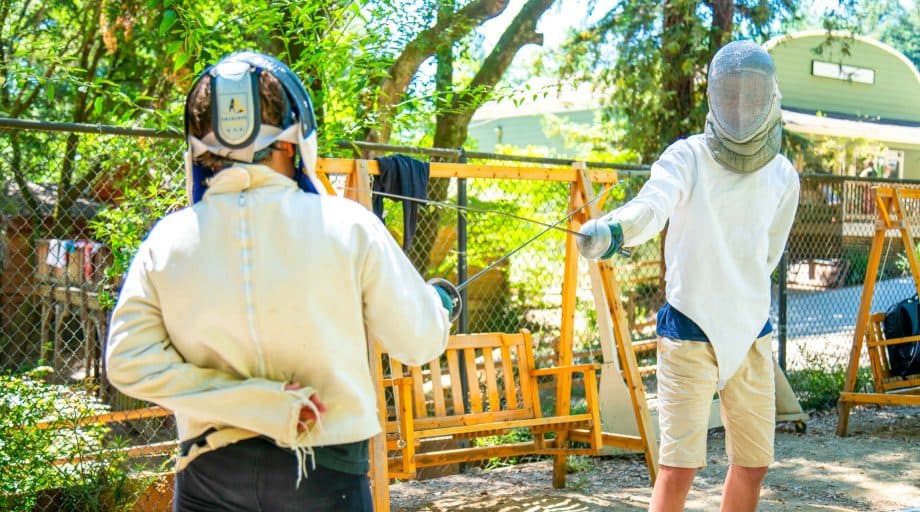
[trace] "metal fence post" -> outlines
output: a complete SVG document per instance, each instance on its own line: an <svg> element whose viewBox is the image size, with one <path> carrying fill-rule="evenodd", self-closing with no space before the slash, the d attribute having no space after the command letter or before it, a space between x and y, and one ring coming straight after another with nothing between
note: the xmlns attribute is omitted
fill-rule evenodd
<svg viewBox="0 0 920 512"><path fill-rule="evenodd" d="M788 249L784 249L779 265L778 302L778 364L785 373L786 369L787 321L787 283Z"/></svg>
<svg viewBox="0 0 920 512"><path fill-rule="evenodd" d="M457 270L458 276L457 283L466 283L468 273L467 250L467 222L463 211L457 211L457 226L458 266ZM460 292L462 308L459 318L458 333L466 333L468 329L469 311L468 304L468 288L464 287ZM467 191L467 179L458 177L457 203L462 207L468 206ZM468 379L460 379L464 409L470 412ZM466 375L466 361L461 358L459 362L461 375ZM465 163L467 159L462 150L457 162Z"/></svg>
<svg viewBox="0 0 920 512"><path fill-rule="evenodd" d="M458 255L457 282L462 283L466 282L468 275L467 248L467 224L465 216L461 210L457 216L457 239ZM461 301L463 305L459 318L458 333L464 333L468 332L469 310L467 306L468 302L468 287L464 287L460 292L461 297ZM468 206L467 191L467 180L464 178L457 178L458 183L457 202L459 206L464 207Z"/></svg>

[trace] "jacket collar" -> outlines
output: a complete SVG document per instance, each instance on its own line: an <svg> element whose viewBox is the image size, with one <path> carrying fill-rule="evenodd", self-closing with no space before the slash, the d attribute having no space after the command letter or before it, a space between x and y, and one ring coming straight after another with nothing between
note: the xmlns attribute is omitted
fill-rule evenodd
<svg viewBox="0 0 920 512"><path fill-rule="evenodd" d="M296 182L291 179L264 165L258 164L235 164L234 166L224 169L208 180L208 188L205 193L205 197L216 194L239 192L258 188L269 187L297 188Z"/></svg>

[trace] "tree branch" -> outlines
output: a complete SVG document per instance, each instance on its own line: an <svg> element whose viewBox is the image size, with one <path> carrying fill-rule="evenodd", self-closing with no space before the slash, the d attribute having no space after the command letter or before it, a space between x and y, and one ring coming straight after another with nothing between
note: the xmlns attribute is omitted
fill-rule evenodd
<svg viewBox="0 0 920 512"><path fill-rule="evenodd" d="M9 114L11 118L17 118L34 103L37 98L39 93L42 88L42 84L37 84L31 91L27 98L22 97L26 90L24 88L17 97L15 101L15 106L13 106ZM56 64L52 64L44 74L45 84L47 84L56 69Z"/></svg>
<svg viewBox="0 0 920 512"><path fill-rule="evenodd" d="M529 0L510 24L467 87L453 98L450 112L440 118L436 131L434 142L437 147L459 147L465 142L467 135L467 126L475 111L491 97L491 92L510 66L519 50L527 44L543 44L543 35L536 32L536 25L543 14L554 2L554 0Z"/></svg>
<svg viewBox="0 0 920 512"><path fill-rule="evenodd" d="M527 44L543 45L543 35L536 32L536 24L544 12L553 4L554 0L530 0L521 10L503 34L496 46L484 61L478 72L471 81L469 88L474 90L485 87L491 88L499 81L512 62L518 51ZM480 105L476 105L474 110Z"/></svg>
<svg viewBox="0 0 920 512"><path fill-rule="evenodd" d="M726 42L726 38L730 40L732 32L735 5L733 0L715 0L711 1L712 19L710 38L710 54L714 55L717 50ZM739 9L744 9L745 5L739 5ZM745 17L749 17L749 14L745 13Z"/></svg>
<svg viewBox="0 0 920 512"><path fill-rule="evenodd" d="M431 56L439 49L452 43L470 32L481 23L502 13L507 6L509 0L476 0L466 5L453 15L440 20L433 26L422 31L411 41L406 46L390 67L388 75L382 82L376 101L375 115L378 126L369 130L366 139L373 142L386 142L389 138L391 128L389 119L396 104L398 104L422 62Z"/></svg>
<svg viewBox="0 0 920 512"><path fill-rule="evenodd" d="M28 180L25 173L21 168L22 160L18 137L14 135L11 139L13 151L13 158L11 164L11 168L14 180L25 203L34 218L38 218L41 214L39 201L28 186Z"/></svg>

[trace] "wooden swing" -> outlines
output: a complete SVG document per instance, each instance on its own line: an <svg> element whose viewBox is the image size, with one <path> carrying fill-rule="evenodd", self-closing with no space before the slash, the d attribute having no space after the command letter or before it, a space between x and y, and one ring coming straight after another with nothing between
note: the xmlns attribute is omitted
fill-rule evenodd
<svg viewBox="0 0 920 512"><path fill-rule="evenodd" d="M626 382L638 435L625 435L601 430L595 375L600 365L572 365L574 328L579 256L573 235L567 235L562 294L562 317L559 348L555 367L535 370L528 333L499 333L451 336L445 364L437 360L420 367L408 367L390 360L390 376L385 376L379 344L368 339L369 365L377 386L379 419L386 429L371 441L371 471L375 511L389 511L388 477L412 478L417 467L522 454L553 455L553 486L559 488L565 486L566 458L573 454L598 454L602 448L611 447L644 452L652 483L657 475L657 444L614 269L608 261L589 263L599 320L612 328L612 339L601 340L616 347L615 361L608 361L602 377ZM581 162L570 168L547 168L431 163L430 178L482 178L570 182L569 212L586 205L568 220L567 228L575 230L599 213L601 204L591 204L595 199L593 182L609 187L618 180L615 171L588 171ZM318 174L330 193L336 193L327 174L346 174L345 196L371 208L370 175L380 173L375 160L319 159ZM498 433L519 427L531 429L533 442L513 445L458 448L433 453L417 454L416 445L420 438L442 436L465 439ZM555 415L542 417L535 378L549 375L555 379ZM575 373L584 374L587 410L583 415L572 413L572 380ZM395 401L395 414L388 414L385 389L390 388ZM468 388L469 413L456 390ZM460 375L458 360L466 361L466 375ZM588 444L588 448L570 446L572 442ZM543 436L550 431L556 435L551 440Z"/></svg>
<svg viewBox="0 0 920 512"><path fill-rule="evenodd" d="M881 312L870 313L881 260L883 244L890 230L898 230L905 250L911 274L916 288L920 293L920 265L918 261L912 234L912 226L905 210L904 199L920 200L920 189L886 186L875 188L875 198L879 219L876 224L871 246L843 391L838 402L838 417L837 436L846 436L851 406L859 404L896 405L920 405L920 375L897 376L892 373L887 354L887 346L919 341L920 335L894 339L885 339L882 324L885 315ZM856 392L856 383L863 343L867 346L875 392Z"/></svg>

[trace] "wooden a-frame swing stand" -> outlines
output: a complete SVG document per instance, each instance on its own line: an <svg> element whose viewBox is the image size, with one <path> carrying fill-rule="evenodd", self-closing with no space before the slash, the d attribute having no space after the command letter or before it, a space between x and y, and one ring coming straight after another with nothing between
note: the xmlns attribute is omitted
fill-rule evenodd
<svg viewBox="0 0 920 512"><path fill-rule="evenodd" d="M627 389L638 435L626 435L602 431L598 411L596 372L599 365L572 365L579 255L573 234L566 237L562 298L562 316L556 368L532 369L532 354L520 354L512 360L523 367L511 369L512 358L507 356L513 348L530 350L529 333L521 344L510 340L519 338L511 334L453 335L448 348L448 359L457 359L450 351L467 350L467 394L471 386L479 390L479 380L486 382L482 400L470 393L473 411L465 411L463 406L454 405L454 417L446 416L451 401L435 396L432 407L427 406L421 382L422 370L418 367L404 373L400 364L399 375L393 374L393 360L389 378L384 378L379 345L368 340L369 365L377 387L380 421L387 429L371 441L371 474L375 511L389 511L389 477L412 478L414 461L421 465L434 459L414 452L417 435L431 435L432 431L419 433L415 429L440 428L440 432L460 437L464 434L493 432L495 426L510 428L520 425L533 428L535 453L552 454L554 461L553 483L556 488L565 486L566 459L569 454L581 453L598 454L604 448L615 447L644 453L651 481L657 477L658 448L644 389L637 363L614 269L608 262L589 262L599 324L607 326L601 341L615 345L618 369L604 374L605 378L623 379ZM568 220L567 228L576 230L586 221L597 216L604 198L595 199L593 182L608 188L617 181L616 173L609 171L589 171L581 164L557 169L444 163L431 163L429 175L434 178L479 178L560 181L570 183L568 212L587 204ZM320 159L318 171L329 192L335 192L326 174L346 174L345 196L369 207L371 203L370 174L378 174L377 162L372 160ZM445 453L437 460L454 462L519 454L511 447L459 447ZM539 395L535 384L527 384L525 377L551 376L555 378L556 417L545 419L539 409ZM589 411L582 415L571 414L572 380L575 372L583 372ZM483 357L485 369L479 375L472 349L475 342L502 352L501 361L493 366L492 357ZM513 400L518 391L524 396L522 408L530 407L526 418L520 410L492 412L493 403L506 404L498 395ZM427 380L424 385L440 389L442 366L435 360L425 371L425 375L436 374L439 378ZM507 377L500 384L495 366L505 369L505 375L522 373L519 390L514 390ZM385 399L386 387L391 387L398 418L391 418ZM570 440L588 444L590 448L569 447ZM430 408L432 417L412 418ZM555 438L543 440L543 432L554 432ZM453 380L453 389L459 388L459 380ZM395 458L387 455L394 451L399 452ZM402 437L394 441L393 433Z"/></svg>
<svg viewBox="0 0 920 512"><path fill-rule="evenodd" d="M920 335L894 339L885 339L882 324L885 314L881 312L871 313L872 302L881 262L883 245L891 230L897 230L901 237L916 290L920 293L920 265L913 240L912 229L903 200L920 200L920 189L885 186L874 189L878 216L870 251L844 386L838 404L838 418L837 435L846 436L851 406L862 404L893 405L920 405L920 375L897 376L892 374L886 348L893 345L920 341ZM856 383L863 343L868 351L875 392L856 392Z"/></svg>

